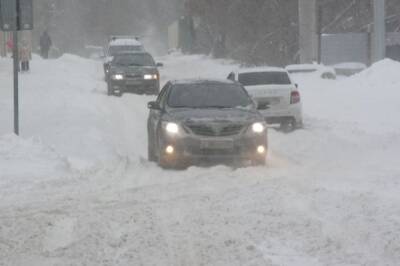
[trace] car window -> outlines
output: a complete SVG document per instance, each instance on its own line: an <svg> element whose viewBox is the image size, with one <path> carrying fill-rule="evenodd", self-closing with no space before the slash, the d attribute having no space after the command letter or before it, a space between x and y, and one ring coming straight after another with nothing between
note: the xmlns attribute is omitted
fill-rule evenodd
<svg viewBox="0 0 400 266"><path fill-rule="evenodd" d="M117 65L128 66L155 66L155 62L151 55L147 54L143 54L139 53L140 54L124 54L118 55L113 57L113 63Z"/></svg>
<svg viewBox="0 0 400 266"><path fill-rule="evenodd" d="M175 108L226 108L245 107L251 105L252 101L243 87L236 84L223 84L225 83L211 84L207 83L201 84L178 84L171 87L168 99L168 106Z"/></svg>
<svg viewBox="0 0 400 266"><path fill-rule="evenodd" d="M246 86L267 85L274 84L278 85L282 85L291 84L291 80L286 72L281 72L277 71L275 72L261 72L243 73L238 75L238 80L242 85Z"/></svg>

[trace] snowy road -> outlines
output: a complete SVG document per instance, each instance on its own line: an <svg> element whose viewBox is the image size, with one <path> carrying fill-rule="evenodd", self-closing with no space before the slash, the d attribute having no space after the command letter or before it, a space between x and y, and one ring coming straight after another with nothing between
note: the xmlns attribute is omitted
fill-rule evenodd
<svg viewBox="0 0 400 266"><path fill-rule="evenodd" d="M146 103L153 98L145 96L126 95L122 98L106 97L100 63L68 55L56 60L44 61L36 58L32 63L32 73L21 76L21 139L9 134L12 130L11 66L9 60L0 61L0 265L255 265L398 265L400 261L400 108L398 101L400 94L400 64L384 60L358 76L336 81L323 81L311 75L295 77L303 95L306 128L288 135L270 129L271 154L268 167L233 169L223 166L208 168L191 167L186 171L164 171L146 160ZM166 64L161 73L163 80L191 77L224 77L235 67L229 62L216 61L200 56L170 56L159 59Z"/></svg>

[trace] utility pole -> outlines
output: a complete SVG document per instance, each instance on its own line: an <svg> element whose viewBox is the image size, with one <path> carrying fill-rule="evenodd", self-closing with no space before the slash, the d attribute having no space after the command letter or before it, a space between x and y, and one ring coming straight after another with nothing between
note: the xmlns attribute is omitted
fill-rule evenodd
<svg viewBox="0 0 400 266"><path fill-rule="evenodd" d="M18 32L18 28L20 24L19 0L16 0L15 9L15 25L13 32L13 61L14 83L14 133L19 136L19 80L18 76L19 68L19 53Z"/></svg>
<svg viewBox="0 0 400 266"><path fill-rule="evenodd" d="M319 47L318 40L317 11L317 0L299 0L299 34L300 56L300 63L312 63L318 60L318 53Z"/></svg>
<svg viewBox="0 0 400 266"><path fill-rule="evenodd" d="M382 60L386 57L386 28L385 13L386 15L385 8L385 0L373 0L374 16L373 30L372 39L372 61L375 62Z"/></svg>
<svg viewBox="0 0 400 266"><path fill-rule="evenodd" d="M323 14L322 10L323 12L321 1L318 1L317 4L317 26L318 44L318 64L322 64L322 32Z"/></svg>
<svg viewBox="0 0 400 266"><path fill-rule="evenodd" d="M19 84L18 74L19 70L19 53L18 36L18 32L24 30L33 30L33 4L32 0L0 0L0 27L4 32L8 32L12 33L13 37L12 41L13 45L13 65L14 79L13 77L14 88L13 93L14 91L14 133L19 136L19 92L18 88Z"/></svg>

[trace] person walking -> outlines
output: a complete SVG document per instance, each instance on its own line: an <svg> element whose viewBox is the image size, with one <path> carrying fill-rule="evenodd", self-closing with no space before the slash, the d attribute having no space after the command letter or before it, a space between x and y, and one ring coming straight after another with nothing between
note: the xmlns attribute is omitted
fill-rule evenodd
<svg viewBox="0 0 400 266"><path fill-rule="evenodd" d="M49 51L52 45L52 42L50 37L46 30L44 31L40 38L40 50L42 58L47 59L49 56Z"/></svg>
<svg viewBox="0 0 400 266"><path fill-rule="evenodd" d="M22 72L26 72L30 70L29 62L31 59L31 50L28 41L24 39L25 40L22 40L19 51L19 57L21 64L21 70Z"/></svg>

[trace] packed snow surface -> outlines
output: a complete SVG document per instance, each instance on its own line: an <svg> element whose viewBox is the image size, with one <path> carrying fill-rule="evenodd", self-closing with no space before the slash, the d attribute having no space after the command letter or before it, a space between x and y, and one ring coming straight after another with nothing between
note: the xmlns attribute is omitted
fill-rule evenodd
<svg viewBox="0 0 400 266"><path fill-rule="evenodd" d="M335 81L318 79L313 73L294 75L302 94L305 116L305 128L289 134L269 129L270 151L268 167L234 169L228 166L216 166L209 168L192 167L184 171L166 171L147 161L146 105L153 97L126 94L122 98L106 96L101 63L68 54L56 60L33 59L30 73L21 75L21 137L12 135L12 84L10 59L0 59L0 265L183 265L400 265L400 104L400 64L387 59L352 77ZM166 65L161 70L162 80L189 78L224 78L238 66L228 61L218 61L202 56L169 55L158 59Z"/></svg>

